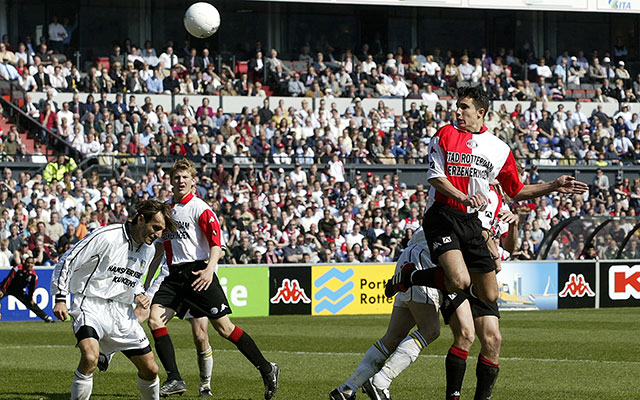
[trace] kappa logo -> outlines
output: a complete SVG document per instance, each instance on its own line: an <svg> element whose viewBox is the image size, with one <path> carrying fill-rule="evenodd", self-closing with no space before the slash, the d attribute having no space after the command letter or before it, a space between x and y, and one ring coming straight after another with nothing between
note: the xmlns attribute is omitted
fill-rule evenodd
<svg viewBox="0 0 640 400"><path fill-rule="evenodd" d="M210 312L213 314L218 314L218 313L223 311L228 307L225 304L221 304L220 308L214 307L210 309Z"/></svg>
<svg viewBox="0 0 640 400"><path fill-rule="evenodd" d="M632 297L636 299L640 299L640 265L635 265L632 267L625 265L616 265L609 268L609 297L613 300L626 300Z"/></svg>
<svg viewBox="0 0 640 400"><path fill-rule="evenodd" d="M478 146L477 142L473 139L471 139L466 142L467 147L471 148L472 149L477 148Z"/></svg>
<svg viewBox="0 0 640 400"><path fill-rule="evenodd" d="M286 304L297 304L302 301L303 303L307 304L311 303L311 299L309 299L304 290L300 285L297 279L292 280L285 278L282 282L281 286L279 287L275 296L270 299L270 304L276 304L282 302Z"/></svg>
<svg viewBox="0 0 640 400"><path fill-rule="evenodd" d="M334 267L314 281L314 286L320 289L314 294L314 299L318 302L314 309L317 314L325 310L335 315L354 301L355 297L351 292L355 286L354 282L350 280L354 274L354 270L350 268L343 271ZM334 291L328 288L326 284L335 279L344 284Z"/></svg>
<svg viewBox="0 0 640 400"><path fill-rule="evenodd" d="M589 284L584 278L583 274L577 274L573 273L569 275L569 280L565 284L563 290L559 293L559 297L584 297L585 295L589 297L595 297L595 292L591 289Z"/></svg>
<svg viewBox="0 0 640 400"><path fill-rule="evenodd" d="M451 243L452 241L451 237L449 236L445 237L442 237L442 244L444 244Z"/></svg>

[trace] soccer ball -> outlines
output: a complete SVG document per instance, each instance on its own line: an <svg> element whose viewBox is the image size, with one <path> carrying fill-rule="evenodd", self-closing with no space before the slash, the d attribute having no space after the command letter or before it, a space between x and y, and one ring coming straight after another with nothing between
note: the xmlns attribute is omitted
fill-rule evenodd
<svg viewBox="0 0 640 400"><path fill-rule="evenodd" d="M192 35L198 38L206 38L214 34L218 29L220 25L220 15L217 9L211 4L203 2L192 4L186 11L184 18L184 24L187 31Z"/></svg>

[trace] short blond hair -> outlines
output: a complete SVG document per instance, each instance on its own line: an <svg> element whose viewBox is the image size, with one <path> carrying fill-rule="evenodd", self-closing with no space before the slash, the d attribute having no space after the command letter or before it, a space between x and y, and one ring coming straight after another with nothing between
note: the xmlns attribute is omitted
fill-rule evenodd
<svg viewBox="0 0 640 400"><path fill-rule="evenodd" d="M193 162L186 158L182 158L176 161L175 161L171 168L169 172L170 177L173 179L174 175L177 171L188 171L194 179L197 175L197 171L195 166Z"/></svg>

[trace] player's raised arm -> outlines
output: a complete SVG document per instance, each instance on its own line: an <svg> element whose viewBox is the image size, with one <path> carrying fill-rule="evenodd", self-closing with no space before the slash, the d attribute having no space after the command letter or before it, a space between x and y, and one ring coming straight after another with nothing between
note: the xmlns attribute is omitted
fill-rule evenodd
<svg viewBox="0 0 640 400"><path fill-rule="evenodd" d="M552 181L538 184L526 185L512 198L516 201L528 200L548 194L556 191L567 194L583 194L588 190L588 186L585 182L578 181L575 177L564 175Z"/></svg>

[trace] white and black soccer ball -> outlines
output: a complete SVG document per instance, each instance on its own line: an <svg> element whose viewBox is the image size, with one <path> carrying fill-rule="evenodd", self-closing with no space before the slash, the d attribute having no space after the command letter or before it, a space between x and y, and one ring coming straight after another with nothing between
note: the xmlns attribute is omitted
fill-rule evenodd
<svg viewBox="0 0 640 400"><path fill-rule="evenodd" d="M214 34L219 28L221 20L218 10L211 4L204 2L199 2L190 6L185 13L184 18L184 25L187 31L192 35L198 38L207 38Z"/></svg>

